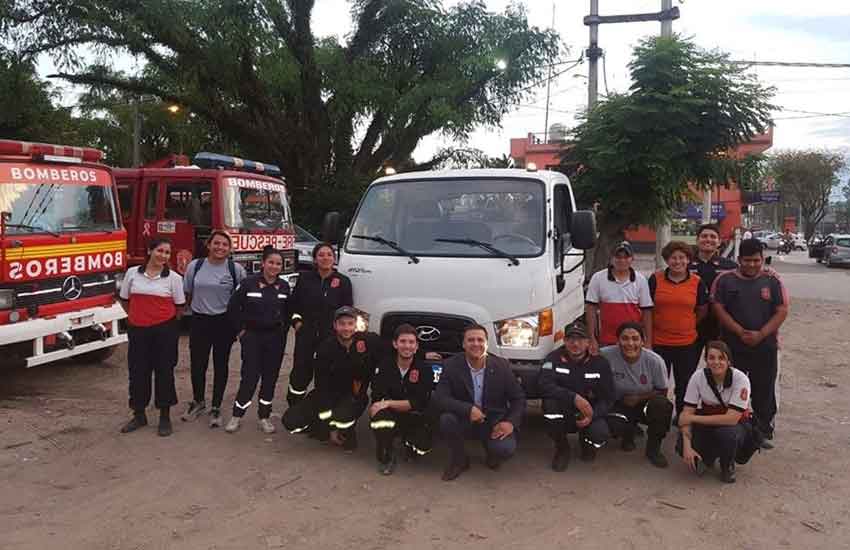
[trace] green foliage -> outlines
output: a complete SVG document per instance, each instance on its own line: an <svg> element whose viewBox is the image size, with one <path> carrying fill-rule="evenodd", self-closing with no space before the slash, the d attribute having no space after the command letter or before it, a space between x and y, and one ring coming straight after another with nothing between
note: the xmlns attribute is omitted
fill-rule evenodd
<svg viewBox="0 0 850 550"><path fill-rule="evenodd" d="M839 184L839 174L846 166L846 161L841 153L819 150L788 150L771 155L769 161L770 172L785 201L799 206L802 215L804 232L807 239L814 233L817 225L826 214L833 188Z"/></svg>
<svg viewBox="0 0 850 550"><path fill-rule="evenodd" d="M527 84L545 76L545 64L558 58L559 45L556 34L530 27L522 7L511 6L502 14L489 13L481 0L466 1L447 9L437 0L357 0L352 2L353 29L345 42L314 36L311 24L313 2L273 0L213 0L199 3L182 0L74 0L19 0L14 12L0 10L0 28L5 28L20 53L51 52L66 69L60 76L68 81L136 95L149 95L185 106L251 158L280 164L295 194L296 211L313 201L308 195L323 186L345 188L352 179L371 178L385 165L398 166L407 161L422 138L440 132L462 141L478 125L498 125L502 116L528 93ZM81 66L81 47L93 47L107 56L115 52L130 53L146 63L144 74L125 76ZM495 67L500 58L508 64L502 72Z"/></svg>
<svg viewBox="0 0 850 550"><path fill-rule="evenodd" d="M599 227L603 239L617 239L628 226L643 224L655 225L668 219L687 194L689 181L703 187L720 175L739 169L721 157L723 153L767 130L770 120L772 89L764 87L741 66L731 63L726 54L702 50L685 38L653 38L644 39L636 49L629 67L633 84L627 93L610 95L594 107L571 133L572 143L562 153L562 168L572 179L579 203L587 206L598 203Z"/></svg>

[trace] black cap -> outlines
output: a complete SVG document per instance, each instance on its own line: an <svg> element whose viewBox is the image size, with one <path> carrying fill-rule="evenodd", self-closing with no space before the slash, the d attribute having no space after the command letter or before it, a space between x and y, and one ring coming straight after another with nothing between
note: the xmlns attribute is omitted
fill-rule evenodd
<svg viewBox="0 0 850 550"><path fill-rule="evenodd" d="M588 335L585 324L582 320L578 320L566 326L565 331L565 337L576 336L583 338L588 338Z"/></svg>
<svg viewBox="0 0 850 550"><path fill-rule="evenodd" d="M334 321L342 317L350 317L356 319L358 314L357 310L350 306L342 306L335 311L334 316Z"/></svg>
<svg viewBox="0 0 850 550"><path fill-rule="evenodd" d="M623 241L617 245L613 251L612 255L615 255L619 253L624 252L630 256L634 255L633 249L631 245L628 241Z"/></svg>

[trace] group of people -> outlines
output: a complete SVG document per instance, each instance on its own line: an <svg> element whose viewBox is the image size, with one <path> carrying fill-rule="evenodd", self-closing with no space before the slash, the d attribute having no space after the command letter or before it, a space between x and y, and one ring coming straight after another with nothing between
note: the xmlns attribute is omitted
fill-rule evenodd
<svg viewBox="0 0 850 550"><path fill-rule="evenodd" d="M158 434L171 435L170 408L177 403L173 371L177 361L177 316L187 303L192 311L190 346L193 398L181 419L191 421L208 412L211 427L219 427L231 345L238 338L242 356L241 379L226 432L236 432L258 388L258 427L267 434L275 431L270 415L289 328L295 328L296 344L282 424L287 430L336 445L349 452L357 448L356 422L366 411L374 437L379 472L390 475L398 464L396 440L409 461L430 453L437 431L451 452L442 478L452 481L471 466L464 441L472 438L483 443L487 466L495 470L516 451L518 430L526 411L526 397L508 362L488 352L487 329L475 323L464 328L461 353L445 359L420 351L414 326L400 325L392 336L392 350L376 334L358 331L350 279L334 270L334 249L323 242L313 249L314 271L302 274L294 291L279 277L283 261L280 251L265 249L260 273L249 276L230 257L230 236L215 231L207 241L208 256L190 262L184 279L168 269L170 242L153 239L146 262L126 274L120 293L128 308L130 419L121 432L132 432L148 424L145 412L151 397L151 378L155 379L155 405L160 411ZM571 460L568 434L578 433L582 460L591 461L611 437L618 438L623 451L633 451L646 425L646 458L657 467L669 466L661 446L672 424L679 425L676 451L690 468L700 474L719 460L721 480L735 482L735 462L756 431L771 440L776 409L777 331L787 313L787 297L776 273L765 269L759 241L743 241L738 263L718 257L719 231L714 225L700 227L695 254L687 244L672 241L663 251L668 268L646 278L632 268L633 250L626 241L615 248L609 268L593 275L587 291L586 318L564 327L563 345L544 359L538 381L547 431L556 446L551 468L563 472ZM211 408L205 404L206 371L212 351L214 374ZM675 387L675 404L666 398L671 377ZM697 370L704 349L707 368Z"/></svg>

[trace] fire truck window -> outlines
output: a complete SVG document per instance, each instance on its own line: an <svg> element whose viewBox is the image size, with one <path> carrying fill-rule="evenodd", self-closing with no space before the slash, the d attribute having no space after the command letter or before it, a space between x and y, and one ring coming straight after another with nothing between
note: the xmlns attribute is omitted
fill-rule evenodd
<svg viewBox="0 0 850 550"><path fill-rule="evenodd" d="M157 195L158 185L154 183L147 184L147 192L145 214L145 219L156 219L157 199Z"/></svg>
<svg viewBox="0 0 850 550"><path fill-rule="evenodd" d="M119 199L121 210L122 219L128 219L132 213L133 188L128 186L119 186L118 189Z"/></svg>
<svg viewBox="0 0 850 550"><path fill-rule="evenodd" d="M180 183L167 183L166 188L166 198L165 219L186 221L196 226L212 226L212 214L211 185L207 182L182 182Z"/></svg>

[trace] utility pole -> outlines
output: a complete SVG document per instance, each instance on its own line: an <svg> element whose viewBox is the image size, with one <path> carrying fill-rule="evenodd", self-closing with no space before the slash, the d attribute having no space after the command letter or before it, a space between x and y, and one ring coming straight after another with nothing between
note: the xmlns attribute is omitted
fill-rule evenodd
<svg viewBox="0 0 850 550"><path fill-rule="evenodd" d="M544 127L544 143L548 143L549 123L550 94L552 75L552 66L550 63L548 74L546 92L546 105ZM552 19L551 28L554 29L555 17L555 4L553 0L552 9Z"/></svg>
<svg viewBox="0 0 850 550"><path fill-rule="evenodd" d="M679 8L672 6L672 0L661 0L661 12L603 16L599 16L599 0L590 0L590 14L584 18L583 23L589 27L589 46L585 53L589 61L588 76L588 111L590 111L597 102L598 94L598 60L602 52L598 45L598 28L599 24L661 21L661 37L672 37L672 20L680 17ZM661 265L660 249L670 240L671 230L669 223L657 228L656 245L656 264L660 269Z"/></svg>
<svg viewBox="0 0 850 550"><path fill-rule="evenodd" d="M670 222L668 221L657 227L656 233L656 257L655 259L656 269L661 269L664 265L664 261L662 257L662 251L664 247L672 239L672 230ZM661 19L661 38L672 38L672 19ZM707 216L710 221L711 211L711 197L709 189L706 201L707 207L704 204L703 219L705 220ZM672 9L672 0L661 0L661 7L662 13Z"/></svg>
<svg viewBox="0 0 850 550"><path fill-rule="evenodd" d="M138 98L133 101L133 146L132 150L133 164L134 167L139 167L141 164L140 143L141 139L141 126L142 122L139 104L142 98Z"/></svg>

